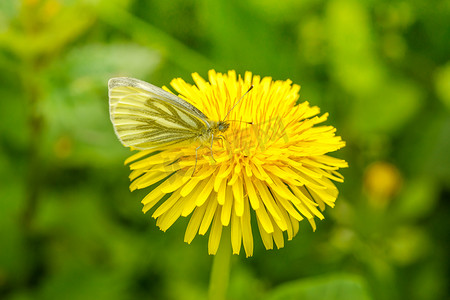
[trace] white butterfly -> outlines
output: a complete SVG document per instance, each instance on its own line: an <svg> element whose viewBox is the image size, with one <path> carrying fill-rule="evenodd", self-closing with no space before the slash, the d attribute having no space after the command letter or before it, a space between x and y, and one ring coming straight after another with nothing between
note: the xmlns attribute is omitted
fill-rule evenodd
<svg viewBox="0 0 450 300"><path fill-rule="evenodd" d="M160 88L148 83L134 78L119 77L110 79L108 83L109 93L110 117L117 136L124 146L142 150L153 149L161 149L198 142L200 146L211 143L211 150L213 140L229 128L229 123L225 121L212 121L198 109L184 100Z"/></svg>

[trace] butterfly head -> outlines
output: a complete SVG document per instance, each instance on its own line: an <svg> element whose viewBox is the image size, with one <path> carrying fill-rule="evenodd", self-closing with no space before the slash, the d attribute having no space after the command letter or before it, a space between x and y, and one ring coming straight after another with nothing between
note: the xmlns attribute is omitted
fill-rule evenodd
<svg viewBox="0 0 450 300"><path fill-rule="evenodd" d="M209 130L212 134L216 136L219 135L224 132L227 131L230 125L229 122L225 121L220 121L218 122L213 122Z"/></svg>
<svg viewBox="0 0 450 300"><path fill-rule="evenodd" d="M217 130L220 132L224 132L229 128L230 124L228 122L224 121L221 121L217 123Z"/></svg>

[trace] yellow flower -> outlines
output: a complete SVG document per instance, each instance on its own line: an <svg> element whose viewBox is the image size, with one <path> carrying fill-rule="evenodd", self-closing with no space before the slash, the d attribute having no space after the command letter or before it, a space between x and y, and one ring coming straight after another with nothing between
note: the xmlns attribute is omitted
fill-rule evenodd
<svg viewBox="0 0 450 300"><path fill-rule="evenodd" d="M239 254L242 243L247 256L253 255L253 235L250 218L256 218L260 235L266 249L273 249L273 241L279 249L284 246L284 231L290 241L297 233L300 221L306 218L315 231L315 218L324 219L322 212L327 204L332 208L339 192L331 180L342 182L343 178L336 170L347 166L347 162L325 155L346 145L336 134L333 126L314 126L327 120L328 113L318 117L319 108L304 102L297 105L300 87L289 81L274 81L269 77L261 78L246 71L244 78L238 77L234 71L223 74L210 70L208 83L196 73L192 75L196 85L191 85L179 78L171 82L172 87L186 100L203 112L210 120L221 121L243 94L253 85L252 89L227 116L230 126L223 136L214 140L211 150L209 146L200 147L196 156L196 146L166 149L160 152L149 150L140 151L127 160L132 171L130 177L132 190L158 185L142 200L144 213L161 203L152 216L157 219L157 226L165 232L180 216L190 217L184 240L190 244L197 234L204 235L209 231L208 254L215 254L219 246L223 227L231 226L231 243L234 254Z"/></svg>

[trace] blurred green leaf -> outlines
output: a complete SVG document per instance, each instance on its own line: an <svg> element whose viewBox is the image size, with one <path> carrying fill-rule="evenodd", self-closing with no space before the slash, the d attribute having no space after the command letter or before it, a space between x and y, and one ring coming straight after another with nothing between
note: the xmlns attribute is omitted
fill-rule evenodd
<svg viewBox="0 0 450 300"><path fill-rule="evenodd" d="M124 299L126 296L126 282L125 282L113 272L106 270L102 271L94 268L81 267L71 269L67 269L59 272L58 276L51 276L42 289L34 299L58 299L62 297L69 300L87 299L85 297L96 299Z"/></svg>
<svg viewBox="0 0 450 300"><path fill-rule="evenodd" d="M394 205L399 217L411 219L417 219L425 217L433 212L437 204L438 189L436 183L429 178L418 177L409 181L405 184L401 195Z"/></svg>
<svg viewBox="0 0 450 300"><path fill-rule="evenodd" d="M115 27L129 36L134 40L148 46L158 50L162 53L167 54L167 58L180 66L189 70L194 70L213 68L212 64L207 58L188 47L156 27L153 26L144 20L138 18L121 8L111 5L107 5L105 4L99 8L99 17L105 22Z"/></svg>
<svg viewBox="0 0 450 300"><path fill-rule="evenodd" d="M53 68L54 75L63 73L65 78L70 82L68 93L75 96L82 93L84 89L90 85L105 86L105 80L112 76L131 76L139 78L145 78L154 71L160 62L160 55L155 51L146 47L133 43L115 43L107 44L93 43L74 48L65 55Z"/></svg>
<svg viewBox="0 0 450 300"><path fill-rule="evenodd" d="M2 174L2 187L0 190L0 276L0 292L5 285L25 279L30 269L30 260L23 230L23 215L24 203L23 199L25 196L23 183L18 180L5 180L7 177Z"/></svg>
<svg viewBox="0 0 450 300"><path fill-rule="evenodd" d="M279 28L275 26L270 26L263 19L247 11L249 8L245 6L241 2L233 0L234 1L202 1L202 5L199 6L199 16L203 24L207 24L204 29L212 44L211 49L211 56L222 65L227 66L231 69L235 69L239 72L243 72L249 70L264 76L278 76L289 71L291 75L297 73L292 64L294 47L291 38L280 39L279 34ZM226 69L219 69L219 71L226 72Z"/></svg>
<svg viewBox="0 0 450 300"><path fill-rule="evenodd" d="M292 299L313 300L317 299L328 300L339 300L343 299L352 300L366 300L370 299L362 279L354 275L339 274L335 274L322 277L300 280L293 282L283 284L272 291L269 296L263 299L270 300L288 300Z"/></svg>
<svg viewBox="0 0 450 300"><path fill-rule="evenodd" d="M420 259L429 254L433 246L431 241L427 234L420 228L415 228L411 226L400 228L393 233L390 239L390 243L388 253L392 261L400 265L410 265L416 262Z"/></svg>
<svg viewBox="0 0 450 300"><path fill-rule="evenodd" d="M88 6L76 4L72 6L62 6L55 1L48 1L41 6L39 2L25 1L22 6L23 8L19 17L21 24L16 26L11 26L0 37L0 45L8 49L13 53L24 59L32 59L44 55L50 55L56 53L63 47L77 38L87 30L94 23L94 16ZM16 21L12 23L16 25Z"/></svg>
<svg viewBox="0 0 450 300"><path fill-rule="evenodd" d="M29 134L27 124L27 119L29 111L28 107L25 101L25 98L21 89L22 87L19 82L14 81L9 84L14 88L12 89L0 88L0 111L2 112L1 117L0 128L1 134L0 141L3 141L9 149L13 148L16 149L25 148L28 142ZM14 130L11 130L11 126L15 126ZM12 101L15 105L10 105ZM8 83L5 79L3 82Z"/></svg>
<svg viewBox="0 0 450 300"><path fill-rule="evenodd" d="M435 87L438 98L447 106L447 109L450 109L450 62L448 62L448 63L439 69L437 71L435 75Z"/></svg>
<svg viewBox="0 0 450 300"><path fill-rule="evenodd" d="M16 16L19 10L20 2L17 0L12 0L10 1L1 1L0 4L0 34L5 32L9 26L9 22Z"/></svg>
<svg viewBox="0 0 450 300"><path fill-rule="evenodd" d="M244 264L237 257L233 256L232 263L229 286L227 295L227 299L237 299L256 300L263 299L266 293L267 288L264 284L262 278L258 276Z"/></svg>
<svg viewBox="0 0 450 300"><path fill-rule="evenodd" d="M380 60L376 55L372 32L372 24L370 23L369 16L365 2L350 0L332 0L327 3L326 11L327 15L326 20L326 27L329 46L328 53L331 64L330 72L336 81L342 85L345 90L360 98L369 95L374 92L379 88L383 81L386 71Z"/></svg>
<svg viewBox="0 0 450 300"><path fill-rule="evenodd" d="M413 118L420 108L423 103L423 91L413 83L405 80L397 79L392 79L391 81L382 84L371 94L364 97L360 98L355 102L351 125L353 127L357 126L360 134L373 133L394 133L398 131Z"/></svg>

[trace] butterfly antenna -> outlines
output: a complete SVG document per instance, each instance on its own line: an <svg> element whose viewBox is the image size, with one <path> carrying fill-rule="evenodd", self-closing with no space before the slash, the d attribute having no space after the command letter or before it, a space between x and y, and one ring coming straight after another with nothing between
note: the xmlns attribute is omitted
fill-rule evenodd
<svg viewBox="0 0 450 300"><path fill-rule="evenodd" d="M239 120L229 120L226 122L236 122L245 123L251 125L254 123L252 122L245 121Z"/></svg>
<svg viewBox="0 0 450 300"><path fill-rule="evenodd" d="M223 120L226 120L227 117L230 113L240 102L247 94L248 93L253 89L253 84L245 93L234 105L228 112L225 116Z"/></svg>

